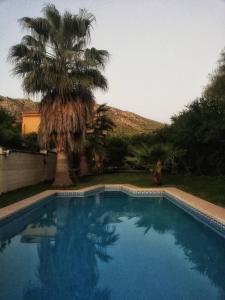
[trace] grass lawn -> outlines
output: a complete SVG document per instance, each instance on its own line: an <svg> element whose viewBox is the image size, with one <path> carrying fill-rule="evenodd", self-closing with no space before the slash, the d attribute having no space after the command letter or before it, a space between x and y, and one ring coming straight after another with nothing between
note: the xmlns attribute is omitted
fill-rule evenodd
<svg viewBox="0 0 225 300"><path fill-rule="evenodd" d="M205 199L218 205L225 207L225 177L196 176L182 175L176 175L174 176L170 175L166 175L163 179L163 186L171 186L176 187ZM144 173L115 173L113 174L107 174L96 176L91 176L84 178L80 179L76 186L70 188L73 189L77 189L88 186L98 184L107 184L126 183L131 184L142 187L151 187L152 185L151 178L150 174ZM9 192L0 196L0 208L38 193L47 189L51 189L51 183L44 183L24 188L15 191Z"/></svg>
<svg viewBox="0 0 225 300"><path fill-rule="evenodd" d="M41 192L50 188L51 188L51 184L46 182L47 183L42 183L35 185L26 187L0 195L0 208L4 207L8 205L16 202L25 198L29 197L33 195Z"/></svg>

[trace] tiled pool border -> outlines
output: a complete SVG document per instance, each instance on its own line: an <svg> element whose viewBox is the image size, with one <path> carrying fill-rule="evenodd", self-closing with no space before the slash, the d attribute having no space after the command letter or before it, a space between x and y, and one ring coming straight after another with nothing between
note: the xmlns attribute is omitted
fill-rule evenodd
<svg viewBox="0 0 225 300"><path fill-rule="evenodd" d="M225 208L220 207L202 199L182 191L176 188L141 188L130 185L118 184L116 185L99 185L77 190L48 190L25 199L16 203L0 209L0 225L6 222L10 222L11 219L21 214L27 213L29 211L37 208L44 203L46 203L46 198L51 200L51 196L68 197L82 197L104 191L120 191L125 193L134 197L147 197L151 196L158 197L165 197L170 201L185 211L193 217L208 226L219 234L225 239Z"/></svg>
<svg viewBox="0 0 225 300"><path fill-rule="evenodd" d="M172 197L170 194L166 193L163 195L171 202L183 210L202 223L203 223L209 227L224 238L225 238L225 223L221 222L210 216L206 213L187 204L182 203L179 198L178 198L173 195Z"/></svg>

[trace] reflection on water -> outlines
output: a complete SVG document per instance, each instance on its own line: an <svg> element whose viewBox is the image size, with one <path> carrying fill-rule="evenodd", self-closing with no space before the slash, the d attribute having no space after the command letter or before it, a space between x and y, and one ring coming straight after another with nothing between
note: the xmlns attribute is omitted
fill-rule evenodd
<svg viewBox="0 0 225 300"><path fill-rule="evenodd" d="M133 198L121 193L111 193L107 192L84 198L58 198L45 206L20 220L16 220L0 228L0 299L38 299L59 300L80 299L171 299L202 299L225 299L225 241L203 225L199 223L165 199Z"/></svg>

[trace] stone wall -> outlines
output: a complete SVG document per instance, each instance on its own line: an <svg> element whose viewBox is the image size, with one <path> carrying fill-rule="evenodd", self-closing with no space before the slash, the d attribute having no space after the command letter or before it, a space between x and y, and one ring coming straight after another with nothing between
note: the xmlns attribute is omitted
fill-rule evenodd
<svg viewBox="0 0 225 300"><path fill-rule="evenodd" d="M0 154L0 194L9 191L46 181L54 178L55 167L56 163L56 153L49 153L47 155L36 153L12 152L7 155Z"/></svg>

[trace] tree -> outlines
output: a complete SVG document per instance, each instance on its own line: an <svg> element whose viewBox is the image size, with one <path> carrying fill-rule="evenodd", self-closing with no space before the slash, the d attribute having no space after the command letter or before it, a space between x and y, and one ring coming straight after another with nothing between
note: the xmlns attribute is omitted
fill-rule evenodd
<svg viewBox="0 0 225 300"><path fill-rule="evenodd" d="M10 148L17 148L21 146L21 137L19 127L15 119L12 115L2 108L0 108L0 146L2 146Z"/></svg>
<svg viewBox="0 0 225 300"><path fill-rule="evenodd" d="M152 173L152 177L154 185L161 185L162 166L162 162L166 162L170 149L168 145L160 144L155 144L150 146L144 143L143 143L137 146L132 146L131 145L129 153L131 154L126 157L127 161L131 166L136 168L150 170Z"/></svg>
<svg viewBox="0 0 225 300"><path fill-rule="evenodd" d="M110 168L114 169L123 167L125 162L125 158L128 152L128 141L129 141L128 137L124 136L125 137L115 136L110 136L106 138L106 159L107 167Z"/></svg>
<svg viewBox="0 0 225 300"><path fill-rule="evenodd" d="M129 154L126 158L127 162L134 167L149 170L149 169L154 167L154 166L158 160L162 161L166 161L170 149L168 145L160 144L154 144L150 146L150 145L143 143L142 144L134 146L130 146L129 149Z"/></svg>
<svg viewBox="0 0 225 300"><path fill-rule="evenodd" d="M23 136L22 145L23 149L30 150L28 151L33 151L37 152L41 150L40 149L38 143L38 138L37 134L33 132L34 133L30 133Z"/></svg>
<svg viewBox="0 0 225 300"><path fill-rule="evenodd" d="M225 96L225 51L224 49L221 53L216 70L210 75L210 79L209 82L205 88L204 92L203 93L205 97L210 98L218 98L218 99Z"/></svg>
<svg viewBox="0 0 225 300"><path fill-rule="evenodd" d="M169 157L169 163L171 171L184 171L198 174L213 175L220 175L225 174L224 147L225 143L225 98L210 98L204 97L195 100L183 111L177 115L173 116L171 125L159 130L157 134L159 139L163 140L163 143L171 145L171 151Z"/></svg>
<svg viewBox="0 0 225 300"><path fill-rule="evenodd" d="M87 140L87 151L90 159L92 163L92 166L96 173L100 173L102 171L103 165L103 161L105 156L106 146L106 137L110 131L114 131L113 130L116 125L115 124L107 113L111 109L105 104L103 104L96 107L93 120L92 121L89 125L87 129L88 133L89 132Z"/></svg>
<svg viewBox="0 0 225 300"><path fill-rule="evenodd" d="M57 162L55 180L54 185L61 186L67 186L72 184L69 174L68 153L71 151L80 147L85 138L86 125L91 118L95 101L93 93L96 88L107 89L107 82L101 71L104 67L109 55L107 51L93 48L88 48L91 38L91 29L95 20L94 16L85 10L80 10L78 14L72 14L66 10L62 15L53 4L47 4L43 10L43 17L31 18L25 17L20 20L21 24L30 32L30 35L25 35L22 39L21 43L13 46L10 50L9 57L15 65L13 70L14 74L22 77L24 90L29 94L40 94L42 98L40 108L41 120L39 132L39 138L41 146L47 148L51 141L55 143L57 151Z"/></svg>

